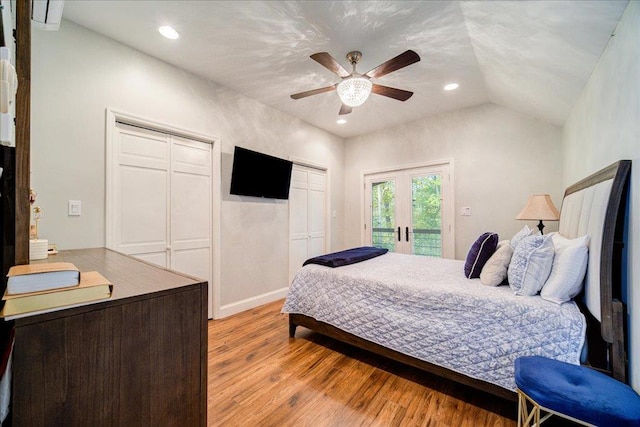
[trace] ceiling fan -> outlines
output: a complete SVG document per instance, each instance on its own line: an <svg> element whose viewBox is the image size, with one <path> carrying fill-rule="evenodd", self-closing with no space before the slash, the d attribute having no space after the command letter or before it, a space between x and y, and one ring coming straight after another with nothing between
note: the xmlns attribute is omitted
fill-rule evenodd
<svg viewBox="0 0 640 427"><path fill-rule="evenodd" d="M363 55L358 51L349 52L346 56L353 68L351 74L327 52L320 52L309 56L314 60L342 78L340 82L334 85L302 92L290 95L292 99L298 99L330 91L336 90L342 102L339 115L352 113L352 108L363 104L367 99L370 93L373 93L402 101L406 101L412 96L413 92L371 83L371 78L378 78L412 64L420 61L419 55L410 49L385 62L362 75L356 72L356 65Z"/></svg>

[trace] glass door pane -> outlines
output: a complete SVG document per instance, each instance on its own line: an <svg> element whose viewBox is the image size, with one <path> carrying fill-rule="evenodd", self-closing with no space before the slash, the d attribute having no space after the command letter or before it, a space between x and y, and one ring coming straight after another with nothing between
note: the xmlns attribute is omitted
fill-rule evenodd
<svg viewBox="0 0 640 427"><path fill-rule="evenodd" d="M441 174L430 174L426 175L413 176L411 181L412 195L412 254L438 257L442 257L442 197L441 192L442 182L442 178Z"/></svg>
<svg viewBox="0 0 640 427"><path fill-rule="evenodd" d="M389 180L390 181L374 182L371 183L371 240L373 246L386 248L390 251L395 251L397 237L395 228L396 222L396 196L395 181Z"/></svg>

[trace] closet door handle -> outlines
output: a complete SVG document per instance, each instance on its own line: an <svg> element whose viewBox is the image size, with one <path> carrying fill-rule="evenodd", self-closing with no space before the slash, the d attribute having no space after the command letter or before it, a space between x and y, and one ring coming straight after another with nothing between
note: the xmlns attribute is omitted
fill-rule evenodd
<svg viewBox="0 0 640 427"><path fill-rule="evenodd" d="M398 241L401 241L401 227L398 226L397 229L397 237Z"/></svg>
<svg viewBox="0 0 640 427"><path fill-rule="evenodd" d="M406 227L405 232L405 237L407 242L409 242L409 227Z"/></svg>

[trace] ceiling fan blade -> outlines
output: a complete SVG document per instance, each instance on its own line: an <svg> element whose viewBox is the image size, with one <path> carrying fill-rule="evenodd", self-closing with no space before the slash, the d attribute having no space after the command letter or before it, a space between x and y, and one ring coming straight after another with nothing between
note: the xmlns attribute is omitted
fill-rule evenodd
<svg viewBox="0 0 640 427"><path fill-rule="evenodd" d="M347 104L342 104L341 109L340 107L339 115L343 115L350 114L352 111L352 107L345 105Z"/></svg>
<svg viewBox="0 0 640 427"><path fill-rule="evenodd" d="M372 89L372 93L376 93L376 94L388 97L402 101L405 101L410 98L413 94L413 92L403 90L376 84L373 84Z"/></svg>
<svg viewBox="0 0 640 427"><path fill-rule="evenodd" d="M291 99L298 99L318 94L326 92L335 90L336 86L335 85L316 89L302 92L290 95Z"/></svg>
<svg viewBox="0 0 640 427"><path fill-rule="evenodd" d="M314 54L310 56L311 58L339 76L342 77L347 77L351 74L328 53L326 52L320 52Z"/></svg>
<svg viewBox="0 0 640 427"><path fill-rule="evenodd" d="M378 78L397 70L417 62L420 61L419 55L415 52L411 50L408 50L403 53L393 58L378 66L364 74L366 76L370 78Z"/></svg>

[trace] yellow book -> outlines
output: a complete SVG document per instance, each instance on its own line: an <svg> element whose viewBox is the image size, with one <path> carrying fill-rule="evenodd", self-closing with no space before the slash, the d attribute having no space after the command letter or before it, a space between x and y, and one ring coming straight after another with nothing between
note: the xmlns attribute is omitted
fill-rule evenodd
<svg viewBox="0 0 640 427"><path fill-rule="evenodd" d="M7 275L7 294L24 294L46 290L77 286L80 281L80 273L78 269L74 264L66 262L56 262L52 263L46 263L19 265L11 267Z"/></svg>
<svg viewBox="0 0 640 427"><path fill-rule="evenodd" d="M111 297L113 285L106 278L96 271L82 273L80 284L78 286L69 288L53 289L43 291L13 295L7 293L3 296L4 306L0 313L0 317L4 317L7 320L38 314L50 311L57 308L69 308L100 300L108 299Z"/></svg>

